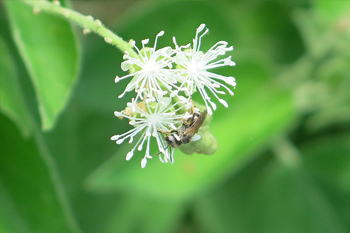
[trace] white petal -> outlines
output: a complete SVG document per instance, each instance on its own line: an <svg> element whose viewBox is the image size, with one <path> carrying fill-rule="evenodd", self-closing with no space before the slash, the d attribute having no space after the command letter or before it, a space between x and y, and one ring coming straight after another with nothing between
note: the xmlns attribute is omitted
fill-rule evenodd
<svg viewBox="0 0 350 233"><path fill-rule="evenodd" d="M215 103L209 100L208 100L211 105L214 111L215 110L216 110L217 107Z"/></svg>
<svg viewBox="0 0 350 233"><path fill-rule="evenodd" d="M215 88L219 88L220 86L220 85L216 83L212 83L211 86Z"/></svg>
<svg viewBox="0 0 350 233"><path fill-rule="evenodd" d="M208 114L211 115L213 114L212 110L208 105L207 110Z"/></svg>
<svg viewBox="0 0 350 233"><path fill-rule="evenodd" d="M163 30L161 31L157 34L157 38L159 36L163 36L164 35L164 31Z"/></svg>
<svg viewBox="0 0 350 233"><path fill-rule="evenodd" d="M123 115L121 112L115 111L114 114L115 116L119 117Z"/></svg>
<svg viewBox="0 0 350 233"><path fill-rule="evenodd" d="M177 141L181 141L180 137L176 134L173 134L173 135Z"/></svg>
<svg viewBox="0 0 350 233"><path fill-rule="evenodd" d="M231 66L235 66L237 64L235 62L231 61L230 62L228 65Z"/></svg>
<svg viewBox="0 0 350 233"><path fill-rule="evenodd" d="M225 100L221 99L219 99L220 103L223 104L227 109L228 105L227 102Z"/></svg>
<svg viewBox="0 0 350 233"><path fill-rule="evenodd" d="M192 139L192 141L197 141L201 139L201 136L199 134L195 134Z"/></svg>
<svg viewBox="0 0 350 233"><path fill-rule="evenodd" d="M144 39L143 41L142 39L142 44L148 44L149 43L149 39Z"/></svg>
<svg viewBox="0 0 350 233"><path fill-rule="evenodd" d="M164 108L162 110L170 104L171 100L172 99L168 97L164 97L159 100L159 103L161 106L162 107Z"/></svg>
<svg viewBox="0 0 350 233"><path fill-rule="evenodd" d="M119 135L115 135L110 138L112 140L118 140L120 136Z"/></svg>
<svg viewBox="0 0 350 233"><path fill-rule="evenodd" d="M162 163L164 163L164 160L163 160L161 155L159 155L159 158Z"/></svg>
<svg viewBox="0 0 350 233"><path fill-rule="evenodd" d="M169 125L172 129L176 130L177 129L175 125L172 123L169 124Z"/></svg>
<svg viewBox="0 0 350 233"><path fill-rule="evenodd" d="M226 83L232 86L236 86L235 78L233 77L227 77L225 80Z"/></svg>
<svg viewBox="0 0 350 233"><path fill-rule="evenodd" d="M205 27L205 24L204 23L200 25L197 29L197 33L202 31Z"/></svg>
<svg viewBox="0 0 350 233"><path fill-rule="evenodd" d="M147 159L145 158L144 157L141 161L141 168L145 168L145 167L147 163Z"/></svg>
<svg viewBox="0 0 350 233"><path fill-rule="evenodd" d="M122 98L125 94L127 92L124 92L118 96L118 98Z"/></svg>
<svg viewBox="0 0 350 233"><path fill-rule="evenodd" d="M126 160L128 161L132 158L133 154L133 151L129 151L131 152L128 152L126 156Z"/></svg>
<svg viewBox="0 0 350 233"><path fill-rule="evenodd" d="M126 71L130 69L130 68L133 64L133 63L129 61L125 61L121 63L121 67L123 71Z"/></svg>

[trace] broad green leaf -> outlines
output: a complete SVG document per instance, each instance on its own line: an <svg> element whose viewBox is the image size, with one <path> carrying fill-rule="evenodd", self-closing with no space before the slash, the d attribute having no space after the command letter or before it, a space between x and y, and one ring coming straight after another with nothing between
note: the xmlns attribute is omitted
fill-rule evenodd
<svg viewBox="0 0 350 233"><path fill-rule="evenodd" d="M30 232L26 225L25 224L22 218L19 217L19 214L16 209L15 205L8 194L5 191L5 189L1 183L0 186L0 233L7 233L18 232L25 233Z"/></svg>
<svg viewBox="0 0 350 233"><path fill-rule="evenodd" d="M350 193L349 184L350 159L349 134L328 136L302 144L300 150L302 154L302 166L291 168L264 155L251 163L232 179L220 188L197 199L195 218L197 223L203 232L262 232L311 233L346 232L350 229L349 200Z"/></svg>
<svg viewBox="0 0 350 233"><path fill-rule="evenodd" d="M127 194L119 199L119 207L107 217L105 232L132 233L132 232L155 233L172 232L179 227L178 226L181 221L181 215L184 214L185 204L180 202L165 200L167 199L150 199L134 194Z"/></svg>
<svg viewBox="0 0 350 233"><path fill-rule="evenodd" d="M340 188L344 188L344 190L350 194L350 187L348 183L350 179L350 133L343 135L338 135L325 137L302 145L301 149L305 156L305 163L310 170L318 177L326 182L330 184L331 183Z"/></svg>
<svg viewBox="0 0 350 233"><path fill-rule="evenodd" d="M240 232L251 233L255 232L264 233L276 232L293 233L326 233L330 232L345 233L347 231L334 207L330 205L330 201L324 194L320 188L310 175L300 167L292 169L277 161L265 161L259 159L245 169L233 179L229 182L224 184L221 188L197 200L195 215L196 222L200 226L201 232L209 233L214 232ZM267 160L266 156L262 159ZM265 164L262 166L257 163Z"/></svg>
<svg viewBox="0 0 350 233"><path fill-rule="evenodd" d="M0 110L5 114L12 120L13 120L20 129L23 136L29 136L31 124L30 115L24 101L24 98L21 92L16 71L16 68L13 62L13 60L8 50L4 41L0 38L0 95Z"/></svg>
<svg viewBox="0 0 350 233"><path fill-rule="evenodd" d="M16 224L20 226L11 226L15 229L26 229L30 232L46 233L49 232L80 232L65 198L65 194L55 170L53 167L55 166L46 149L38 150L33 140L26 140L21 137L18 130L2 113L0 116L0 142L1 146L0 167L1 192L2 196L1 201L6 203L1 203L0 216L6 214L11 216L11 221L7 221L7 225ZM41 148L46 147L42 143Z"/></svg>
<svg viewBox="0 0 350 233"><path fill-rule="evenodd" d="M23 60L33 82L37 97L39 110L42 121L42 128L47 131L53 127L58 116L64 109L66 105L77 78L80 57L74 32L71 25L63 19L41 12L37 15L33 13L33 9L20 1L15 1L5 0L5 4L8 16L11 24L12 34Z"/></svg>
<svg viewBox="0 0 350 233"><path fill-rule="evenodd" d="M301 150L304 155L304 159L305 165L309 171L315 178L318 182L319 186L322 188L332 204L336 209L342 219L346 224L348 229L350 229L350 215L349 211L350 207L350 188L349 184L350 176L350 136L349 131L345 133L326 136L301 145Z"/></svg>
<svg viewBox="0 0 350 233"><path fill-rule="evenodd" d="M349 134L329 136L301 144L302 166L291 168L266 156L260 158L248 166L234 178L219 189L199 199L197 203L196 214L197 222L205 232L230 232L234 231L241 232L281 232L294 233L346 232L350 229L349 202L349 191L350 159Z"/></svg>

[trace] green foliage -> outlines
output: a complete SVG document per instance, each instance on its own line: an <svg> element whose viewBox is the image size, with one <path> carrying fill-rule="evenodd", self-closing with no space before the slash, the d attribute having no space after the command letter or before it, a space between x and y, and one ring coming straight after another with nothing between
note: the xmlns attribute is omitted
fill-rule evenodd
<svg viewBox="0 0 350 233"><path fill-rule="evenodd" d="M0 162L1 178L1 190L2 202L6 208L2 209L2 214L5 221L11 221L16 223L10 226L18 229L15 232L77 232L74 221L71 217L71 213L62 193L65 193L61 184L54 164L51 156L38 136L36 143L33 139L27 140L23 139L10 121L1 116L1 144L5 145L1 151L2 154ZM10 212L10 215L5 215L6 212ZM18 143L15 146L14 142Z"/></svg>
<svg viewBox="0 0 350 233"><path fill-rule="evenodd" d="M42 121L42 126L44 130L48 130L52 128L58 116L64 108L77 78L79 63L79 54L75 39L75 36L70 24L64 20L44 13L39 14L34 18L33 9L20 1L5 1L8 17L10 20L12 35L34 85L38 101L38 106Z"/></svg>
<svg viewBox="0 0 350 233"><path fill-rule="evenodd" d="M31 122L30 115L25 105L25 101L21 92L16 70L13 59L10 54L6 45L2 38L0 36L0 74L1 78L0 95L0 105L1 111L12 119L18 126L22 132L23 136L27 137L30 133Z"/></svg>
<svg viewBox="0 0 350 233"><path fill-rule="evenodd" d="M120 120L113 116L113 110L123 110L134 93L128 93L121 99L116 98L124 89L127 82L114 83L114 76L123 76L120 66L123 54L95 35L81 35L79 41L68 21L41 12L36 16L28 6L16 1L4 0L5 9L0 9L0 112L0 232L171 232L314 233L343 233L350 231L350 150L349 146L350 136L350 6L344 1L244 1L211 2L193 1L146 1L132 5L126 1L117 1L118 7L108 7L113 1L102 1L95 4L111 11L99 15L98 7L85 10L85 2L72 2L76 9L88 12L125 39L134 39L139 46L142 39L153 38L162 29L166 34L158 40L159 47L173 44L171 38L175 35L179 44L190 43L197 27L205 22L211 33L203 38L203 47L207 49L219 40L225 40L236 48L231 54L237 66L217 70L220 74L233 76L238 80L234 97L227 96L228 108L219 105L210 124L210 130L216 138L219 150L212 155L195 154L187 155L176 149L174 164L161 164L156 157L149 161L145 169L140 168L140 154L135 154L133 160L125 161L126 153L131 149L129 144L115 145L109 138L130 128L126 119ZM116 11L124 7L129 7L122 16ZM80 65L79 47L85 52ZM116 26L106 19L118 19Z"/></svg>

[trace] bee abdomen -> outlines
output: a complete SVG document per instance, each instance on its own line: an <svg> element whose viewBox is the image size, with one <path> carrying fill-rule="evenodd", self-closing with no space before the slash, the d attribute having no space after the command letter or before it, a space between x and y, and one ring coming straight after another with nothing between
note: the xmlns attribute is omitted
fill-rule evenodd
<svg viewBox="0 0 350 233"><path fill-rule="evenodd" d="M185 144L189 143L191 141L192 137L189 135L183 135L182 139L182 143Z"/></svg>
<svg viewBox="0 0 350 233"><path fill-rule="evenodd" d="M181 140L177 140L176 137L172 136L174 135L170 135L166 137L165 136L165 140L168 144L169 145L174 148L176 148L180 147L182 143Z"/></svg>

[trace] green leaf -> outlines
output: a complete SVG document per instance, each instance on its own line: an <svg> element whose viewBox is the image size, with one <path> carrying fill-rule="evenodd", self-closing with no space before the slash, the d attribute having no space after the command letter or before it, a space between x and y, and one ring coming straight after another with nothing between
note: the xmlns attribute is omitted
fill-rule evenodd
<svg viewBox="0 0 350 233"><path fill-rule="evenodd" d="M196 203L195 218L202 232L259 232L263 233L276 232L297 233L348 232L350 228L349 201L350 158L349 133L323 137L310 142L302 143L300 150L302 154L300 166L291 168L267 155L262 156L247 166L228 182L221 186L221 188L198 198Z"/></svg>
<svg viewBox="0 0 350 233"><path fill-rule="evenodd" d="M330 198L325 195L322 189L318 184L303 167L299 167L292 169L277 161L270 160L265 156L260 159L255 161L229 182L224 184L221 188L197 200L195 215L195 219L202 232L240 232L251 233L255 232L264 233L276 232L293 233L325 233L332 232L343 233L348 232Z"/></svg>
<svg viewBox="0 0 350 233"><path fill-rule="evenodd" d="M6 45L2 38L0 36L0 75L1 79L0 92L0 110L5 114L12 120L14 121L21 131L22 135L26 137L29 136L30 132L31 122L30 115L26 106L19 84L15 65Z"/></svg>
<svg viewBox="0 0 350 233"><path fill-rule="evenodd" d="M312 171L314 175L318 177L325 182L336 186L343 189L350 194L350 187L348 183L350 179L350 134L330 136L326 137L306 143L300 148L305 156L304 160L307 167Z"/></svg>
<svg viewBox="0 0 350 233"><path fill-rule="evenodd" d="M348 132L344 134L329 135L313 141L305 143L301 146L301 151L303 152L305 165L309 171L315 178L322 189L330 200L330 203L335 207L343 221L346 223L348 229L350 229L350 215L349 211L350 207L350 188L349 184L350 176L350 134L348 129Z"/></svg>
<svg viewBox="0 0 350 233"><path fill-rule="evenodd" d="M34 141L22 139L19 133L13 124L1 114L0 117L0 145L1 143L0 171L1 187L6 195L0 201L6 202L1 204L0 215L9 214L13 216L14 221L7 221L7 224L15 223L21 224L20 228L26 229L30 232L46 233L47 232L80 232L77 226L74 218L65 199L65 194L58 177L54 168L54 162L42 144L40 152ZM39 139L36 143L43 143ZM18 226L11 226L14 228L20 227Z"/></svg>
<svg viewBox="0 0 350 233"><path fill-rule="evenodd" d="M33 13L33 9L22 2L18 1L4 1L8 16L11 24L12 34L24 62L34 85L38 101L40 115L42 120L42 128L47 131L53 127L58 116L64 109L66 105L77 78L80 57L72 26L65 20L46 14L42 12L36 15Z"/></svg>
<svg viewBox="0 0 350 233"><path fill-rule="evenodd" d="M115 211L108 216L107 219L105 232L115 232L117 228L119 233L130 233L134 232L153 233L172 232L177 229L181 219L181 215L184 213L185 205L184 203L174 201L149 199L143 197L139 195L132 194L128 194L119 199L119 204Z"/></svg>
<svg viewBox="0 0 350 233"><path fill-rule="evenodd" d="M15 204L8 194L5 192L5 188L1 183L0 186L0 207L1 205L0 212L0 233L7 233L18 232L25 233L30 232L26 225L25 226L24 220L19 215L15 206Z"/></svg>

